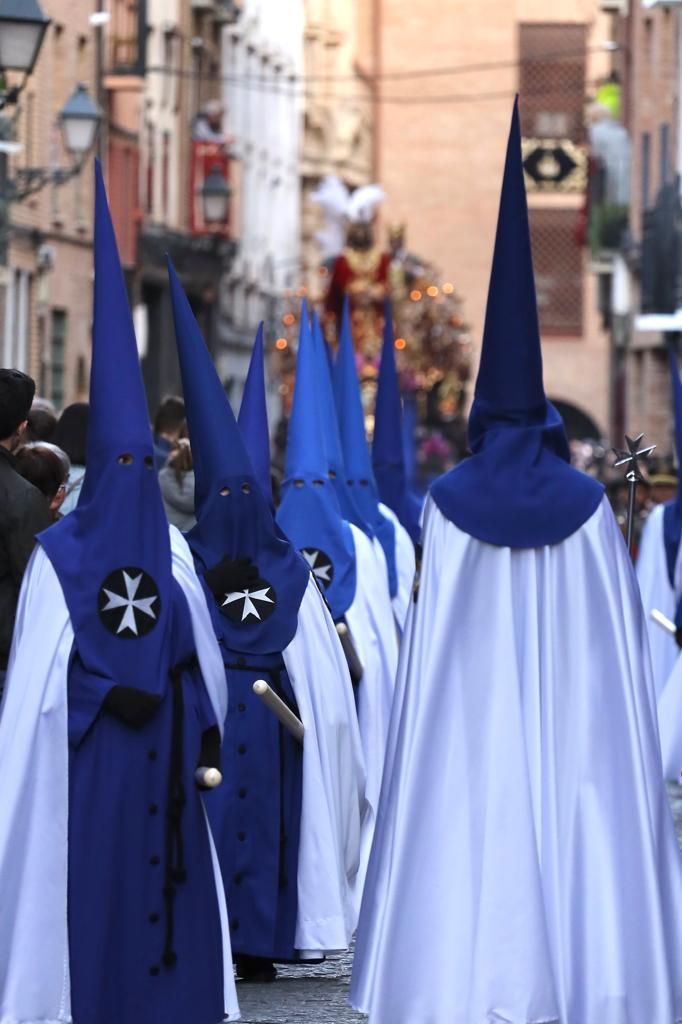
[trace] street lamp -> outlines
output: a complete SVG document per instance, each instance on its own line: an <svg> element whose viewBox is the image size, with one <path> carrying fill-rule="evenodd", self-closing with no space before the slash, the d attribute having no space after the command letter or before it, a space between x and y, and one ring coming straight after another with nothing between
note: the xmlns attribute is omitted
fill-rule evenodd
<svg viewBox="0 0 682 1024"><path fill-rule="evenodd" d="M102 116L101 110L91 98L84 84L80 83L60 111L59 117L65 148L77 157L86 154L92 147Z"/></svg>
<svg viewBox="0 0 682 1024"><path fill-rule="evenodd" d="M37 0L0 0L0 70L22 72L27 76L31 74L39 53L50 19L45 16Z"/></svg>
<svg viewBox="0 0 682 1024"><path fill-rule="evenodd" d="M205 179L200 190L203 203L204 221L209 224L224 223L227 219L227 215L231 189L218 164L215 164Z"/></svg>

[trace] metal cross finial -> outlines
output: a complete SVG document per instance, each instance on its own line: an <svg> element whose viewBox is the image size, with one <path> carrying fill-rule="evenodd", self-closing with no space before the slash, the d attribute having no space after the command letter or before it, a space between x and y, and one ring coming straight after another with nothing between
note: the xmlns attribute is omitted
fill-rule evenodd
<svg viewBox="0 0 682 1024"><path fill-rule="evenodd" d="M644 434L640 434L636 439L632 439L626 435L625 439L628 448L628 452L622 451L614 450L618 460L613 464L616 468L625 465L631 464L626 476L626 480L631 483L637 483L643 479L639 464L641 459L646 459L653 451L656 447L656 444L639 450L639 446L644 438Z"/></svg>
<svg viewBox="0 0 682 1024"><path fill-rule="evenodd" d="M619 451L614 449L616 456L614 467L629 466L625 478L629 485L627 521L627 535L626 539L628 550L632 556L634 554L633 549L635 510L636 493L637 485L643 478L640 468L640 460L646 459L656 447L656 445L641 449L639 447L643 440L645 434L640 434L637 438L633 439L626 435L626 442L628 451Z"/></svg>

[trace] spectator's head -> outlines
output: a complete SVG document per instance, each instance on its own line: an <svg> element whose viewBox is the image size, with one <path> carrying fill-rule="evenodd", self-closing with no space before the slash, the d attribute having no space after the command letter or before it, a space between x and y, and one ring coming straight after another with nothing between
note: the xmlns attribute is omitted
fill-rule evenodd
<svg viewBox="0 0 682 1024"><path fill-rule="evenodd" d="M164 398L156 414L154 422L154 434L164 438L174 444L184 435L186 423L185 404L182 398L175 396L169 396Z"/></svg>
<svg viewBox="0 0 682 1024"><path fill-rule="evenodd" d="M14 452L22 442L27 426L28 418L35 392L35 383L29 376L17 370L11 369L0 369L0 445Z"/></svg>
<svg viewBox="0 0 682 1024"><path fill-rule="evenodd" d="M27 435L29 441L50 441L57 424L57 417L53 404L44 398L35 398L29 413Z"/></svg>
<svg viewBox="0 0 682 1024"><path fill-rule="evenodd" d="M64 500L69 472L69 460L57 447L46 443L39 443L20 447L16 454L16 469L22 476L36 487L45 497L53 520L58 518L60 507Z"/></svg>
<svg viewBox="0 0 682 1024"><path fill-rule="evenodd" d="M203 110L203 114L211 129L215 132L220 132L222 129L224 110L221 102L216 99L212 99L205 104Z"/></svg>
<svg viewBox="0 0 682 1024"><path fill-rule="evenodd" d="M87 441L89 414L89 405L85 403L74 403L64 409L61 415L51 441L66 453L73 465L85 466L87 457Z"/></svg>

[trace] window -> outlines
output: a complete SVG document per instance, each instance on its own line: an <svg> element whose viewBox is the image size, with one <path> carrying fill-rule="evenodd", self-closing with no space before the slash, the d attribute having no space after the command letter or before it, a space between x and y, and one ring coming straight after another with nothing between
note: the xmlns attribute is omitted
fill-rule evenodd
<svg viewBox="0 0 682 1024"><path fill-rule="evenodd" d="M67 331L67 311L53 308L51 322L50 361L51 365L51 399L57 409L63 408L65 396L64 390L65 382L65 358Z"/></svg>
<svg viewBox="0 0 682 1024"><path fill-rule="evenodd" d="M519 84L523 136L531 137L567 138L577 143L585 142L585 130L583 110L586 85L587 26L578 24L546 23L524 23L519 26Z"/></svg>
<svg viewBox="0 0 682 1024"><path fill-rule="evenodd" d="M670 182L670 125L667 123L662 123L659 129L660 183L661 188Z"/></svg>
<svg viewBox="0 0 682 1024"><path fill-rule="evenodd" d="M531 208L529 213L540 327L542 335L582 336L583 326L583 272L581 251L575 241L576 211L569 209L546 209Z"/></svg>
<svg viewBox="0 0 682 1024"><path fill-rule="evenodd" d="M31 277L28 272L16 269L10 272L9 284L6 290L5 323L4 324L3 365L24 371L28 371L30 339Z"/></svg>
<svg viewBox="0 0 682 1024"><path fill-rule="evenodd" d="M641 137L641 207L643 211L649 208L650 192L651 135L647 132L644 132Z"/></svg>
<svg viewBox="0 0 682 1024"><path fill-rule="evenodd" d="M146 180L146 212L153 217L154 213L155 161L155 133L153 124L148 121L147 128L147 151L146 155L147 159Z"/></svg>
<svg viewBox="0 0 682 1024"><path fill-rule="evenodd" d="M169 176L170 154L170 132L164 131L162 138L162 178L161 185L162 219L164 223L168 223L169 211Z"/></svg>

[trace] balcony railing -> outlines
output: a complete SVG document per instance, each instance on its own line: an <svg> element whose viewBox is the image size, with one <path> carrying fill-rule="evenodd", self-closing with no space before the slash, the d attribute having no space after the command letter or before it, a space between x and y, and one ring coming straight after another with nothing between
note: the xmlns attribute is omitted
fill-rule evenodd
<svg viewBox="0 0 682 1024"><path fill-rule="evenodd" d="M114 0L111 7L111 18L108 35L110 41L109 52L109 73L115 75L128 75L141 76L145 75L146 59L146 41L147 31L146 14L147 4L146 0Z"/></svg>

